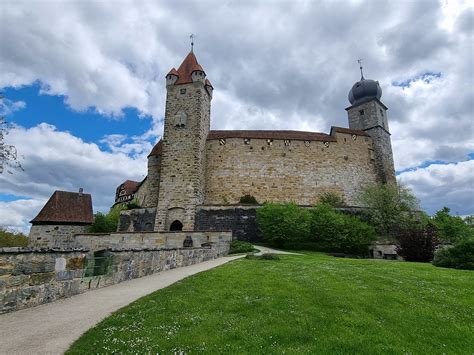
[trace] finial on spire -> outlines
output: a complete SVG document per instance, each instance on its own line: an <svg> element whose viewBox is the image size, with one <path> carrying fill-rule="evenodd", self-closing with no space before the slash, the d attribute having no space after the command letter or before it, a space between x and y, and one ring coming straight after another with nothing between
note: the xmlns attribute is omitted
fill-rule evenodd
<svg viewBox="0 0 474 355"><path fill-rule="evenodd" d="M191 52L193 52L194 40L194 35L192 32L189 37L191 40Z"/></svg>
<svg viewBox="0 0 474 355"><path fill-rule="evenodd" d="M359 63L360 67L361 76L361 80L364 80L363 71L362 62L362 58L360 58L356 61Z"/></svg>

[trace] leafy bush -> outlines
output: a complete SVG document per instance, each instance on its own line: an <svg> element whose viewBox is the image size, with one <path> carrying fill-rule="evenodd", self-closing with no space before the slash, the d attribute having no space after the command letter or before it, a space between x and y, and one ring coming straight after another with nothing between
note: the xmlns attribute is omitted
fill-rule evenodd
<svg viewBox="0 0 474 355"><path fill-rule="evenodd" d="M258 203L255 197L251 195L248 194L241 197L240 198L240 203L245 204L258 204Z"/></svg>
<svg viewBox="0 0 474 355"><path fill-rule="evenodd" d="M121 211L127 209L126 206L117 205L109 210L107 214L101 212L97 212L94 216L94 223L88 227L87 232L90 233L107 233L116 232L117 230L119 220Z"/></svg>
<svg viewBox="0 0 474 355"><path fill-rule="evenodd" d="M28 244L28 237L22 233L18 233L12 232L0 227L0 247L26 247Z"/></svg>
<svg viewBox="0 0 474 355"><path fill-rule="evenodd" d="M290 204L268 204L257 210L257 221L265 241L274 246L292 249L309 249L336 252L342 252L350 254L367 254L369 244L376 239L374 228L356 217L346 215L337 211L327 204L320 204L312 209L301 208L291 202Z"/></svg>
<svg viewBox="0 0 474 355"><path fill-rule="evenodd" d="M453 246L438 250L435 254L433 262L433 265L440 267L452 268L459 269L474 270L474 239L469 239L467 240L463 240L457 243Z"/></svg>
<svg viewBox="0 0 474 355"><path fill-rule="evenodd" d="M349 254L367 254L368 247L376 238L376 236L374 228L356 217L343 214L335 210L330 206L326 204L319 204L311 210L310 235L310 239L314 242L317 249L324 251L337 252L341 252Z"/></svg>
<svg viewBox="0 0 474 355"><path fill-rule="evenodd" d="M141 208L141 207L136 199L133 199L133 200L125 204L125 209L128 210L134 209Z"/></svg>
<svg viewBox="0 0 474 355"><path fill-rule="evenodd" d="M300 208L295 203L283 204L270 203L265 205L261 208L257 209L257 222L260 228L264 241L272 245L279 247L289 247L303 241L307 240L309 236L310 214L308 210Z"/></svg>
<svg viewBox="0 0 474 355"><path fill-rule="evenodd" d="M406 226L411 225L414 219L422 217L422 214L418 213L418 202L416 198L413 194L410 189L402 185L388 184L377 184L370 185L364 189L359 197L360 201L364 206L369 207L368 216L370 222L376 229L379 235L385 237L393 237L395 229L401 226ZM418 217L414 216L416 213Z"/></svg>
<svg viewBox="0 0 474 355"><path fill-rule="evenodd" d="M402 256L406 261L428 262L432 260L438 243L436 227L431 223L429 223L425 226L402 228L398 229L397 234L398 245L396 249L398 255Z"/></svg>
<svg viewBox="0 0 474 355"><path fill-rule="evenodd" d="M341 207L345 206L344 200L343 199L338 193L332 192L327 192L322 194L319 200L319 203L325 204L329 205L333 207Z"/></svg>
<svg viewBox="0 0 474 355"><path fill-rule="evenodd" d="M248 242L244 241L234 240L233 242L232 240L230 247L229 254L244 253L246 253L254 251L254 248L252 244Z"/></svg>
<svg viewBox="0 0 474 355"><path fill-rule="evenodd" d="M280 260L279 256L277 254L269 253L265 253L261 255L248 254L246 257L246 259L257 260Z"/></svg>
<svg viewBox="0 0 474 355"><path fill-rule="evenodd" d="M474 229L467 224L462 218L455 216L450 216L450 208L445 207L437 212L433 218L433 221L436 226L438 230L438 236L441 241L448 243L454 243L458 241L469 239L474 237Z"/></svg>

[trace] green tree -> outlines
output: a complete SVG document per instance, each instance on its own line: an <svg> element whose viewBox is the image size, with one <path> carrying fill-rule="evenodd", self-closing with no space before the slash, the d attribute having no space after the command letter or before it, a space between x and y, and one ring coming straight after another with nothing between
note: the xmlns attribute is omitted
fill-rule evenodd
<svg viewBox="0 0 474 355"><path fill-rule="evenodd" d="M321 196L319 200L319 203L324 203L336 208L345 206L344 200L343 199L340 194L333 192L326 192L321 195Z"/></svg>
<svg viewBox="0 0 474 355"><path fill-rule="evenodd" d="M6 230L4 227L0 227L0 247L26 247L28 244L28 237L25 235L21 233L17 233L10 231Z"/></svg>
<svg viewBox="0 0 474 355"><path fill-rule="evenodd" d="M101 212L97 212L94 216L94 222L88 229L88 233L109 233L117 231L117 229L121 211L128 208L125 206L118 205L111 208L107 214Z"/></svg>
<svg viewBox="0 0 474 355"><path fill-rule="evenodd" d="M416 222L426 223L425 215L419 209L418 201L409 188L403 185L387 184L375 184L369 186L364 189L359 197L361 203L365 206L369 208L368 212L368 217L372 225L374 225L379 235L383 237L393 237L395 229L404 226L410 225Z"/></svg>
<svg viewBox="0 0 474 355"><path fill-rule="evenodd" d="M457 216L451 216L449 207L443 207L441 210L437 211L434 217L433 216L433 221L436 226L438 230L438 237L442 242L449 243L453 243L462 240L473 238L474 234L474 230L461 218Z"/></svg>

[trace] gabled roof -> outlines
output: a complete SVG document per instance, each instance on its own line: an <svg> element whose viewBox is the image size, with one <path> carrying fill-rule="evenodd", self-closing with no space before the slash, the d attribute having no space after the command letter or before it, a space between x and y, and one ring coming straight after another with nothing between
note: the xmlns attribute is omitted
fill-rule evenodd
<svg viewBox="0 0 474 355"><path fill-rule="evenodd" d="M193 52L190 52L186 57L180 66L177 71L178 79L175 84L179 84L192 83L192 73L195 71L200 71L204 72L203 68L199 64Z"/></svg>
<svg viewBox="0 0 474 355"><path fill-rule="evenodd" d="M55 191L53 194L39 213L30 223L35 224L92 224L94 219L93 216L92 202L91 195L87 194L62 191Z"/></svg>
<svg viewBox="0 0 474 355"><path fill-rule="evenodd" d="M286 139L295 140L324 141L336 141L335 137L329 135L324 133L299 131L285 130L217 130L213 131L210 131L207 139L212 140L224 138L239 138L262 139L278 139L282 140Z"/></svg>
<svg viewBox="0 0 474 355"><path fill-rule="evenodd" d="M152 150L148 156L148 157L153 156L158 156L162 154L162 140L160 139L155 145Z"/></svg>
<svg viewBox="0 0 474 355"><path fill-rule="evenodd" d="M167 75L168 77L168 75L172 75L179 76L178 72L176 72L178 71L174 68L173 67Z"/></svg>

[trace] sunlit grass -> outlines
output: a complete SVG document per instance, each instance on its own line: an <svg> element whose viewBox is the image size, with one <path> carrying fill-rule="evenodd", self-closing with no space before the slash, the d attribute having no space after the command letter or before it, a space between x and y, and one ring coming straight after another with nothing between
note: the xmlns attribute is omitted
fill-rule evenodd
<svg viewBox="0 0 474 355"><path fill-rule="evenodd" d="M202 352L209 353L357 353L470 354L474 352L474 272L439 268L424 264L369 260L338 259L315 253L309 253L303 256L281 256L281 260L269 261L241 259L212 270L191 277L141 299L122 309L83 335L70 349L71 353L111 353L115 352L188 353Z"/></svg>

